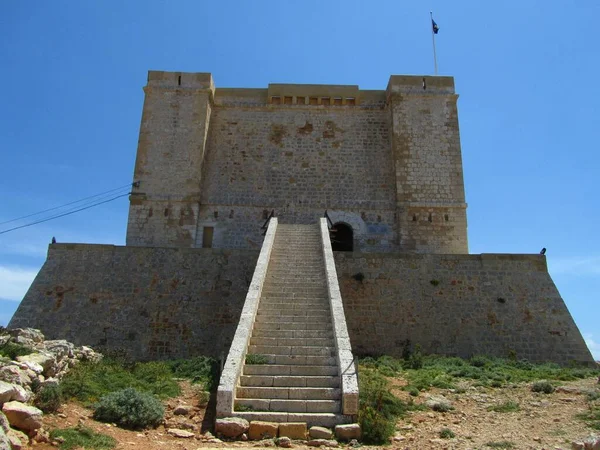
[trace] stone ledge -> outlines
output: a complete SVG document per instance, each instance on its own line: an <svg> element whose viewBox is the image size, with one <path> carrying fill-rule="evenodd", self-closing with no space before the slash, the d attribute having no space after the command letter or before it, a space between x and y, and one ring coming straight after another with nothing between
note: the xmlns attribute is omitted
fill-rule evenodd
<svg viewBox="0 0 600 450"><path fill-rule="evenodd" d="M235 415L233 411L237 384L241 374L255 318L258 308L263 286L266 276L277 227L277 218L271 218L269 225L257 263L235 334L224 367L217 392L217 417L227 417Z"/></svg>
<svg viewBox="0 0 600 450"><path fill-rule="evenodd" d="M357 371L352 352L338 281L334 258L330 240L327 219L321 217L320 222L320 227L328 290L334 330L334 339L336 347L336 355L341 377L342 399L342 413L345 415L356 415L358 412L358 384Z"/></svg>

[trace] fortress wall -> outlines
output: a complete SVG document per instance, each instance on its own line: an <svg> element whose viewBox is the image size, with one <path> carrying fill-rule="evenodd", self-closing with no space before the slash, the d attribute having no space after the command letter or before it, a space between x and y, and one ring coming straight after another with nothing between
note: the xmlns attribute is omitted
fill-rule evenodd
<svg viewBox="0 0 600 450"><path fill-rule="evenodd" d="M41 329L49 339L66 339L77 344L127 349L136 359L158 359L208 355L220 357L227 352L236 329L239 317L258 256L258 251L231 251L206 249L143 248L106 245L54 244L49 247L47 260L31 286L10 323L9 327L32 327Z"/></svg>
<svg viewBox="0 0 600 450"><path fill-rule="evenodd" d="M335 253L336 267L354 354L386 354L400 356L405 346L419 344L425 352L467 357L481 353L505 357L512 355L534 361L592 361L592 357L546 269L545 257L537 255L441 255ZM175 358L202 354L219 357L228 350L235 331L259 252L250 250L185 249L120 247L108 245L56 244L49 246L48 258L8 326L40 328L50 339L67 339L79 345L104 346L127 349L138 359ZM359 272L366 278L361 282L351 278Z"/></svg>
<svg viewBox="0 0 600 450"><path fill-rule="evenodd" d="M553 282L547 270L545 257L540 255L442 255L337 253L335 257L339 281L354 352L360 354L383 354L400 356L405 346L419 344L424 352L467 357L481 354L503 357L515 356L533 361L553 361L561 363L576 361L592 362L593 358ZM360 282L351 277L359 273L363 274L364 280Z"/></svg>
<svg viewBox="0 0 600 450"><path fill-rule="evenodd" d="M215 247L252 248L265 210L270 212L273 208L281 223L313 223L323 216L325 209L338 211L353 227L356 234L356 244L365 251L389 251L397 246L397 233L395 214L395 178L389 139L389 114L379 107L372 109L357 107L332 107L328 108L265 105L254 108L213 107L208 143L208 151L204 170L199 227L212 222L215 229Z"/></svg>

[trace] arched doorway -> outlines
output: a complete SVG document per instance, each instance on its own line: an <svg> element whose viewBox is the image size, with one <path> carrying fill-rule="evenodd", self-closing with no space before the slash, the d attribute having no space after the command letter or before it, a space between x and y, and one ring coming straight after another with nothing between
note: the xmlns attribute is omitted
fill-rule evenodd
<svg viewBox="0 0 600 450"><path fill-rule="evenodd" d="M333 224L331 232L331 242L333 251L353 251L353 232L352 227L347 224L340 222Z"/></svg>

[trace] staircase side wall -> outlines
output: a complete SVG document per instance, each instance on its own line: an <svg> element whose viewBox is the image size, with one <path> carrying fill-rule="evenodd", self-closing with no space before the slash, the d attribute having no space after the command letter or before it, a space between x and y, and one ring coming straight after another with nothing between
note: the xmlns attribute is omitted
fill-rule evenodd
<svg viewBox="0 0 600 450"><path fill-rule="evenodd" d="M592 363L593 359L577 327L547 270L545 255L482 254L478 255L433 255L337 253L335 256L340 286L353 349L355 353L400 356L405 349L419 344L424 352L465 357L480 355L523 358L534 362L550 361L565 364L575 361Z"/></svg>
<svg viewBox="0 0 600 450"><path fill-rule="evenodd" d="M31 327L41 329L48 339L66 339L78 345L127 350L133 358L140 360L182 358L198 355L207 355L219 358L226 355L236 329L258 255L257 251L230 251L210 249L142 248L106 245L50 244L47 259L10 322L9 327Z"/></svg>

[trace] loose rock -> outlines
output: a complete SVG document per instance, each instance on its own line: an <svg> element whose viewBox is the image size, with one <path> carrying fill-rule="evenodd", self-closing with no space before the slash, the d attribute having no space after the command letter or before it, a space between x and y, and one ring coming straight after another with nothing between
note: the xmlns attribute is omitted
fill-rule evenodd
<svg viewBox="0 0 600 450"><path fill-rule="evenodd" d="M20 402L12 401L4 404L2 409L8 420L11 426L27 431L35 430L42 427L42 411L35 407L26 405Z"/></svg>
<svg viewBox="0 0 600 450"><path fill-rule="evenodd" d="M361 435L361 429L359 424L356 423L354 424L337 425L335 428L335 434L338 439L348 441L352 439L360 439Z"/></svg>
<svg viewBox="0 0 600 450"><path fill-rule="evenodd" d="M249 426L249 430L248 435L250 440L256 440L267 439L277 437L279 424L270 422L258 421L251 421Z"/></svg>
<svg viewBox="0 0 600 450"><path fill-rule="evenodd" d="M215 431L220 434L228 438L237 438L245 433L250 428L250 423L246 420L242 418L233 417L231 418L227 418L217 419L215 423Z"/></svg>
<svg viewBox="0 0 600 450"><path fill-rule="evenodd" d="M286 448L291 448L292 446L292 442L290 438L285 436L278 439L277 444L279 447Z"/></svg>
<svg viewBox="0 0 600 450"><path fill-rule="evenodd" d="M334 440L320 439L311 439L313 440L309 440L306 444L309 446L318 447L323 446L332 447L336 447L338 446L338 442Z"/></svg>
<svg viewBox="0 0 600 450"><path fill-rule="evenodd" d="M168 428L167 433L175 437L180 438L191 438L195 436L196 435L192 432L175 428Z"/></svg>
<svg viewBox="0 0 600 450"><path fill-rule="evenodd" d="M178 415L189 415L190 411L191 411L191 407L187 405L179 405L174 409L173 414Z"/></svg>
<svg viewBox="0 0 600 450"><path fill-rule="evenodd" d="M295 423L291 422L286 423L279 423L279 436L283 437L287 437L293 439L306 439L307 433L307 427L306 423L302 422Z"/></svg>
<svg viewBox="0 0 600 450"><path fill-rule="evenodd" d="M311 438L316 439L329 439L333 436L333 432L330 429L323 427L318 426L314 426L309 429L309 434Z"/></svg>

